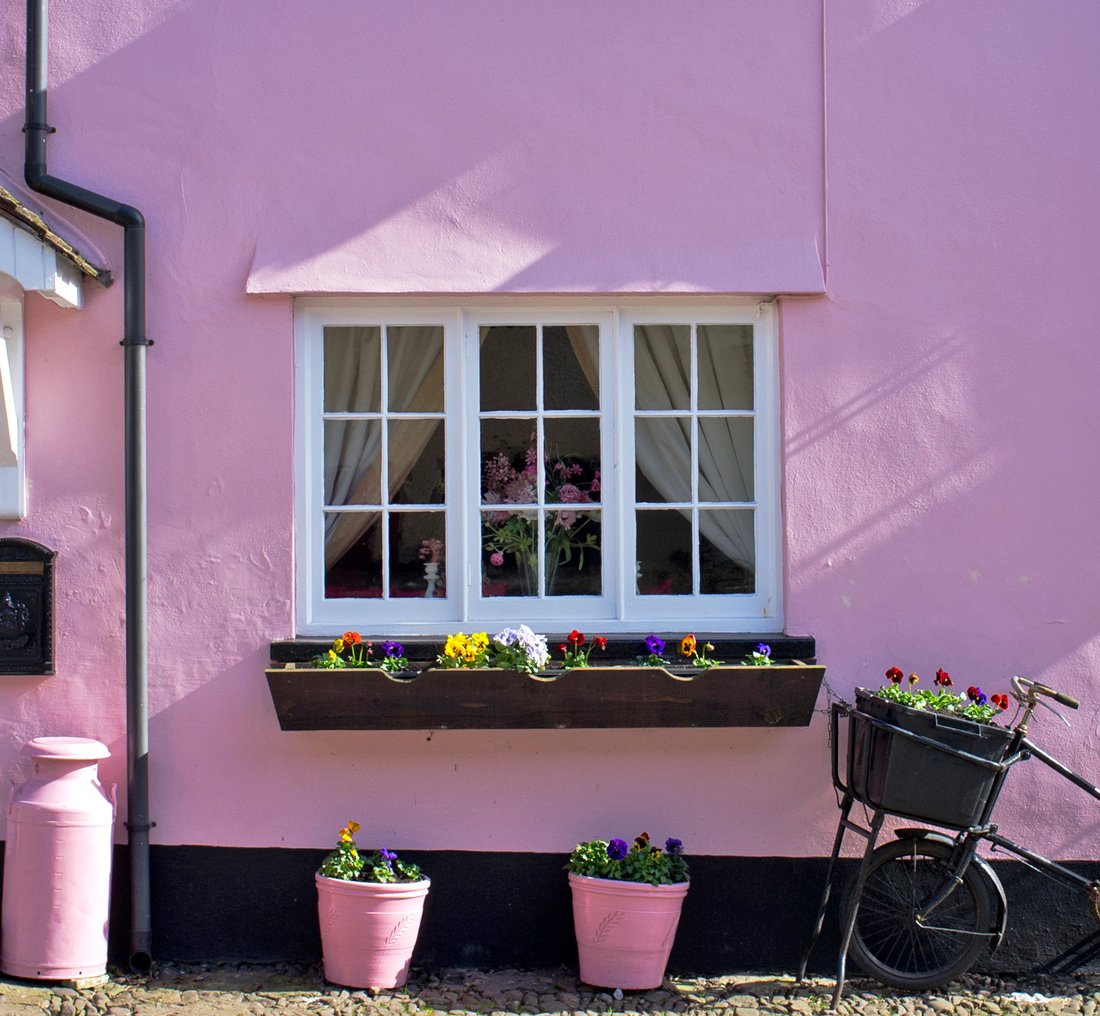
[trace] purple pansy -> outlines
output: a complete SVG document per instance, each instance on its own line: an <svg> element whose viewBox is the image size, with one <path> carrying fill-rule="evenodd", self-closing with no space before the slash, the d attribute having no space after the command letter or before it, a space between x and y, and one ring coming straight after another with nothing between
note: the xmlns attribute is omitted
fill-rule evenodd
<svg viewBox="0 0 1100 1016"><path fill-rule="evenodd" d="M678 838L671 837L666 839L665 846L666 853L673 857L679 856L683 850L683 842Z"/></svg>
<svg viewBox="0 0 1100 1016"><path fill-rule="evenodd" d="M620 860L626 857L629 851L628 844L623 840L619 838L614 838L608 843L607 852L610 859L615 860Z"/></svg>
<svg viewBox="0 0 1100 1016"><path fill-rule="evenodd" d="M399 657L404 655L405 651L403 645L395 641L385 641L382 646L383 654L388 657Z"/></svg>
<svg viewBox="0 0 1100 1016"><path fill-rule="evenodd" d="M665 651L666 643L661 639L655 635L650 634L645 640L645 645L648 651L655 655L661 655Z"/></svg>

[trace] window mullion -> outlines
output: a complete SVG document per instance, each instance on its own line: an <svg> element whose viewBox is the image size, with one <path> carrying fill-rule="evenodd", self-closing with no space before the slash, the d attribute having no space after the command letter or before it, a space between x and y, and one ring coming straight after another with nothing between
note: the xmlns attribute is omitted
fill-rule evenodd
<svg viewBox="0 0 1100 1016"><path fill-rule="evenodd" d="M689 358L690 461L691 532L692 590L694 595L698 595L701 589L699 492L699 442L698 393L699 388L698 365L698 323L693 321L690 328Z"/></svg>

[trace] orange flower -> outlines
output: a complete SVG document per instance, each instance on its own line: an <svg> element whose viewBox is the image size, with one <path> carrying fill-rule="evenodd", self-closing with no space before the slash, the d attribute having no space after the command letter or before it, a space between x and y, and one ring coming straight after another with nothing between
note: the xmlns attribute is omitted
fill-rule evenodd
<svg viewBox="0 0 1100 1016"><path fill-rule="evenodd" d="M695 655L697 646L696 637L692 634L688 634L681 641L680 651L683 656L688 657Z"/></svg>
<svg viewBox="0 0 1100 1016"><path fill-rule="evenodd" d="M909 675L908 681L911 686L919 682L919 677L915 672Z"/></svg>
<svg viewBox="0 0 1100 1016"><path fill-rule="evenodd" d="M344 643L349 646L360 644L362 640L360 634L354 631L344 632L343 639Z"/></svg>

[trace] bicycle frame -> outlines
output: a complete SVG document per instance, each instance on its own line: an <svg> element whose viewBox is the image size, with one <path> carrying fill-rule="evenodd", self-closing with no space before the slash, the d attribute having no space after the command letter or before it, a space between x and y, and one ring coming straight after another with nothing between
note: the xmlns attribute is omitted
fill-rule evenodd
<svg viewBox="0 0 1100 1016"><path fill-rule="evenodd" d="M952 874L959 875L971 861L981 840L989 842L993 847L1015 855L1057 880L1088 893L1094 897L1100 897L1100 884L1044 856L1033 851L998 833L996 825L987 824L1008 770L998 775L983 817L983 825L961 832L955 840L961 852ZM1019 754L1022 760L1033 757L1099 801L1100 789L1063 763L1028 740L1022 730L1018 727L1009 751L1010 756ZM955 884L953 880L932 898L916 917L919 924L950 894Z"/></svg>

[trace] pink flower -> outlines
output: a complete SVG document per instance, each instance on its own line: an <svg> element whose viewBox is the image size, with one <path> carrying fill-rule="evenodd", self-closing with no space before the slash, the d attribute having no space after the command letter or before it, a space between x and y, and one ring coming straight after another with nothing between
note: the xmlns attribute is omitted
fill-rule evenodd
<svg viewBox="0 0 1100 1016"><path fill-rule="evenodd" d="M490 562L493 566L498 567L502 566L504 562L504 556L502 552L498 550L493 552L490 557Z"/></svg>
<svg viewBox="0 0 1100 1016"><path fill-rule="evenodd" d="M565 483L560 488L558 493L561 501L567 503L581 503L588 502L589 498L582 490L572 483Z"/></svg>
<svg viewBox="0 0 1100 1016"><path fill-rule="evenodd" d="M577 512L572 510L559 511L555 513L555 524L563 528L570 529L574 525L577 519Z"/></svg>

